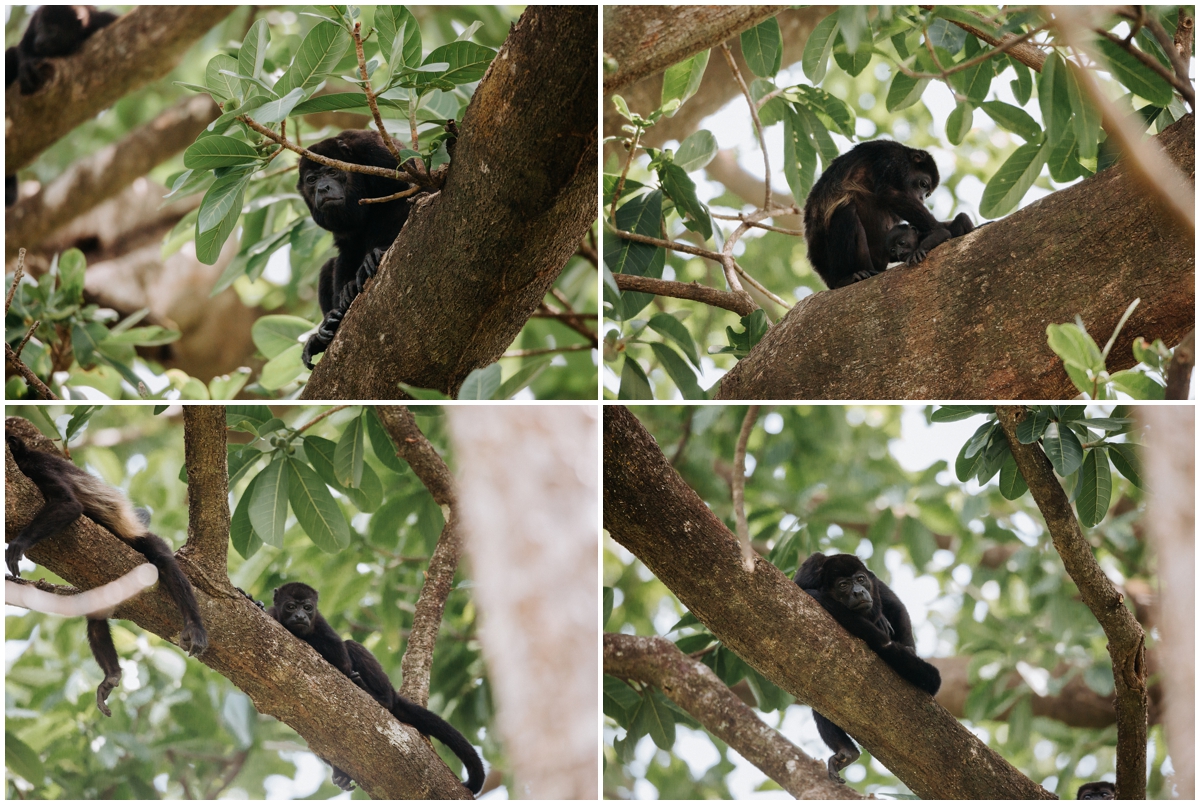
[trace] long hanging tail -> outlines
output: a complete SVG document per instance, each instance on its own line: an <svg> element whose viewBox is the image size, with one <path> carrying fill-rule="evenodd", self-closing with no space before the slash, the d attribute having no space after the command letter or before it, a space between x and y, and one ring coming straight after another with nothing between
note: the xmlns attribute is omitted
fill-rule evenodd
<svg viewBox="0 0 1200 805"><path fill-rule="evenodd" d="M468 773L468 778L464 785L474 794L478 794L483 785L485 775L482 760L467 739L449 723L431 711L416 704L397 694L395 703L391 711L398 720L411 725L424 734L437 739L447 746L462 762Z"/></svg>

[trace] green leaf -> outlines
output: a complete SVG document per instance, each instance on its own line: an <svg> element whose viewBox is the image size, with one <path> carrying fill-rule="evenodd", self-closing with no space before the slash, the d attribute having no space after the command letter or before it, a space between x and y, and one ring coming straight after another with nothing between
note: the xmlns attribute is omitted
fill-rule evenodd
<svg viewBox="0 0 1200 805"><path fill-rule="evenodd" d="M1143 400L1160 400L1165 398L1165 387L1153 379L1143 373L1131 370L1125 370L1114 373L1109 380L1115 388L1127 394L1134 399Z"/></svg>
<svg viewBox="0 0 1200 805"><path fill-rule="evenodd" d="M1108 446L1109 456L1113 464L1119 473L1138 488L1145 489L1139 454L1136 446L1129 443L1110 443Z"/></svg>
<svg viewBox="0 0 1200 805"><path fill-rule="evenodd" d="M625 682L612 676L605 674L603 678L603 713L612 718L621 726L630 729L632 716L636 713L642 698Z"/></svg>
<svg viewBox="0 0 1200 805"><path fill-rule="evenodd" d="M691 134L683 140L674 157L674 164L688 173L704 168L716 156L718 149L718 144L712 133L707 130L701 129ZM611 192L605 196L611 200Z"/></svg>
<svg viewBox="0 0 1200 805"><path fill-rule="evenodd" d="M642 733L650 735L655 745L668 752L673 746L675 738L675 722L671 710L655 695L657 691L652 689L643 693L640 704L633 719L637 729Z"/></svg>
<svg viewBox="0 0 1200 805"><path fill-rule="evenodd" d="M865 7L843 5L838 8L839 26L845 47L848 54L862 55L866 50L868 57L872 41L870 28Z"/></svg>
<svg viewBox="0 0 1200 805"><path fill-rule="evenodd" d="M300 525L319 549L327 553L333 553L347 546L350 540L349 527L337 504L325 484L310 466L293 458L288 458L289 479L288 492L290 503Z"/></svg>
<svg viewBox="0 0 1200 805"><path fill-rule="evenodd" d="M658 342L650 342L650 346L654 353L685 399L694 400L708 399L706 393L700 388L695 373L679 354L666 344Z"/></svg>
<svg viewBox="0 0 1200 805"><path fill-rule="evenodd" d="M266 20L261 18L253 23L244 38L237 57L237 73L257 78L261 78L265 58L270 41L270 29ZM244 94L250 92L251 82L244 82L243 87Z"/></svg>
<svg viewBox="0 0 1200 805"><path fill-rule="evenodd" d="M889 112L895 112L916 104L921 98L925 89L928 85L930 79L916 79L897 71L894 76L888 90L885 106Z"/></svg>
<svg viewBox="0 0 1200 805"><path fill-rule="evenodd" d="M931 416L931 421L936 423L957 421L981 414L995 414L995 407L982 405L942 405L935 410Z"/></svg>
<svg viewBox="0 0 1200 805"><path fill-rule="evenodd" d="M255 345L262 354L269 359L276 357L288 348L298 345L300 336L313 328L312 323L299 317L287 315L267 315L256 320L251 329L252 339Z"/></svg>
<svg viewBox="0 0 1200 805"><path fill-rule="evenodd" d="M648 378L638 362L630 354L626 353L622 371L618 399L622 400L641 399L653 399L653 395Z"/></svg>
<svg viewBox="0 0 1200 805"><path fill-rule="evenodd" d="M692 222L696 225L687 227L699 233L705 242L712 237L712 222L708 211L697 197L695 184L684 170L672 163L665 163L659 168L658 173L664 193L671 198L686 224Z"/></svg>
<svg viewBox="0 0 1200 805"><path fill-rule="evenodd" d="M964 446L962 455L966 458L970 458L980 453L989 443L1000 426L997 421L989 421L980 426Z"/></svg>
<svg viewBox="0 0 1200 805"><path fill-rule="evenodd" d="M976 476L980 485L985 484L999 472L1007 458L1011 456L1011 451L1001 429L997 427L987 447L979 454L982 458L977 470Z"/></svg>
<svg viewBox="0 0 1200 805"><path fill-rule="evenodd" d="M1030 68L1012 57L1007 57L1008 64L1013 69L1017 76L1015 80L1010 81L1010 87L1017 102L1022 106L1028 103L1032 96L1033 80Z"/></svg>
<svg viewBox="0 0 1200 805"><path fill-rule="evenodd" d="M460 400L490 400L500 387L502 371L498 363L493 363L487 366L473 370L465 379L457 397Z"/></svg>
<svg viewBox="0 0 1200 805"><path fill-rule="evenodd" d="M980 108L994 120L1001 127L1018 135L1028 142L1038 141L1043 133L1038 123L1026 112L1021 108L999 101L988 101L980 104Z"/></svg>
<svg viewBox="0 0 1200 805"><path fill-rule="evenodd" d="M249 515L250 503L258 480L257 476L252 479L238 502L230 522L230 540L235 550L245 559L250 558L263 545L262 541L254 531Z"/></svg>
<svg viewBox="0 0 1200 805"><path fill-rule="evenodd" d="M1101 120L1099 111L1082 85L1079 68L1068 62L1065 74L1068 96L1072 113L1072 120L1079 157L1085 160L1096 159L1098 152L1098 144Z"/></svg>
<svg viewBox="0 0 1200 805"><path fill-rule="evenodd" d="M611 617L614 601L614 588L610 586L604 586L602 589L602 618L601 629L605 626Z"/></svg>
<svg viewBox="0 0 1200 805"><path fill-rule="evenodd" d="M1065 65L1062 59L1057 53L1052 51L1045 60L1042 72L1038 79L1038 99L1046 134L1046 143L1055 144L1070 128L1071 107L1067 92L1067 86Z"/></svg>
<svg viewBox="0 0 1200 805"><path fill-rule="evenodd" d="M784 162L783 167L785 179L794 198L798 200L806 198L813 184L816 166L816 150L799 115L794 108L788 107L783 119L784 129Z"/></svg>
<svg viewBox="0 0 1200 805"><path fill-rule="evenodd" d="M373 468L368 464L364 464L362 478L360 484L356 487L347 488L345 492L357 509L363 512L372 513L376 511L382 502L384 493L382 482Z"/></svg>
<svg viewBox="0 0 1200 805"><path fill-rule="evenodd" d="M71 327L71 343L77 363L84 367L92 365L94 361L94 354L99 346L108 336L108 331L103 324L96 322L89 322L85 324L73 323Z"/></svg>
<svg viewBox="0 0 1200 805"><path fill-rule="evenodd" d="M1050 421L1048 413L1043 409L1038 408L1030 411L1018 425L1016 429L1017 440L1022 444L1031 444L1042 438Z"/></svg>
<svg viewBox="0 0 1200 805"><path fill-rule="evenodd" d="M696 93L699 87L709 60L710 50L705 50L670 67L664 72L661 105L666 106L669 101L676 100L681 105ZM673 116L678 108L667 114L668 117Z"/></svg>
<svg viewBox="0 0 1200 805"><path fill-rule="evenodd" d="M5 739L6 767L36 787L40 789L44 786L46 774L45 768L37 751L23 741L13 732L6 730Z"/></svg>
<svg viewBox="0 0 1200 805"><path fill-rule="evenodd" d="M235 174L217 180L210 188L202 201L197 223L195 239L197 257L203 264L212 265L217 261L224 244L233 230L241 214L245 189L249 181L249 177ZM207 218L211 223L216 211L225 210L224 214L208 229L201 229L201 222Z"/></svg>
<svg viewBox="0 0 1200 805"><path fill-rule="evenodd" d="M804 85L800 85L791 89L796 96L799 104L806 106L810 110L829 119L836 131L849 138L854 138L856 134L855 114L851 108L842 100L821 89Z"/></svg>
<svg viewBox="0 0 1200 805"><path fill-rule="evenodd" d="M666 313L657 313L649 319L648 327L663 336L672 340L680 347L682 352L694 366L701 369L699 350L686 326L673 315Z"/></svg>
<svg viewBox="0 0 1200 805"><path fill-rule="evenodd" d="M1036 180L1046 162L1048 150L1042 143L1029 143L1017 148L990 180L985 188L979 208L982 216L989 218L996 218L1004 216L1013 210Z"/></svg>
<svg viewBox="0 0 1200 805"><path fill-rule="evenodd" d="M1042 441L1046 454L1058 475L1064 478L1079 469L1083 460L1083 453L1082 446L1073 432L1068 428L1052 422L1047 428Z"/></svg>
<svg viewBox="0 0 1200 805"><path fill-rule="evenodd" d="M503 381L491 398L497 400L507 400L534 382L550 365L553 359L553 355L542 355L525 361L510 377Z"/></svg>
<svg viewBox="0 0 1200 805"><path fill-rule="evenodd" d="M253 492L248 513L250 522L258 536L267 544L277 548L282 548L285 533L288 507L289 481L283 457L278 454L253 480Z"/></svg>
<svg viewBox="0 0 1200 805"><path fill-rule="evenodd" d="M479 81L498 52L490 48L471 42L452 42L434 49L423 61L423 66L444 62L449 64L449 69L433 74L436 78L448 81L455 85L459 85Z"/></svg>
<svg viewBox="0 0 1200 805"><path fill-rule="evenodd" d="M605 248L605 263L614 274L622 273L660 278L665 264L665 252L661 247L627 240L607 231L604 238ZM663 194L661 190L655 190L642 197L633 198L617 209L615 222L618 229L654 237L660 237ZM631 319L655 298L652 294L625 291L614 305L614 314L623 322Z"/></svg>
<svg viewBox="0 0 1200 805"><path fill-rule="evenodd" d="M806 42L802 58L802 67L805 74L813 84L820 84L825 76L829 58L837 31L837 12L828 15L813 29Z"/></svg>
<svg viewBox="0 0 1200 805"><path fill-rule="evenodd" d="M747 64L755 75L766 78L774 76L780 70L782 55L782 35L778 21L774 16L740 34L740 39L742 52Z"/></svg>
<svg viewBox="0 0 1200 805"><path fill-rule="evenodd" d="M1015 459L1010 452L1000 470L999 488L1003 497L1008 500L1015 500L1023 495L1028 489L1027 485L1016 464Z"/></svg>
<svg viewBox="0 0 1200 805"><path fill-rule="evenodd" d="M969 100L980 105L987 97L994 74L993 60L986 59L968 68L951 75L951 84L963 95Z"/></svg>
<svg viewBox="0 0 1200 805"><path fill-rule="evenodd" d="M86 259L81 251L76 248L70 248L63 252L58 261L59 279L59 286L58 295L69 304L80 304L82 301L86 270Z"/></svg>
<svg viewBox="0 0 1200 805"><path fill-rule="evenodd" d="M342 59L352 42L350 34L338 24L322 20L312 28L301 43L290 66L274 87L277 95L284 96L296 88L310 89L323 81Z"/></svg>
<svg viewBox="0 0 1200 805"><path fill-rule="evenodd" d="M363 416L361 414L348 423L337 444L334 459L335 477L342 486L357 488L361 483L365 453Z"/></svg>
<svg viewBox="0 0 1200 805"><path fill-rule="evenodd" d="M1099 348L1091 337L1074 323L1057 325L1053 324L1047 326L1048 345L1065 363L1097 374L1105 370L1105 364Z"/></svg>
<svg viewBox="0 0 1200 805"><path fill-rule="evenodd" d="M740 322L744 329L740 332L736 332L733 327L727 326L726 331L729 346L721 349L722 353L732 352L739 360L747 355L768 331L770 326L762 309L758 309L749 315L741 317Z"/></svg>
<svg viewBox="0 0 1200 805"><path fill-rule="evenodd" d="M366 430L374 453L383 465L394 472L402 474L407 471L408 464L398 456L395 446L379 418L375 406L366 406Z"/></svg>
<svg viewBox="0 0 1200 805"><path fill-rule="evenodd" d="M959 452L955 460L955 468L956 476L960 482L964 483L976 476L983 462L983 452L977 453L972 456L965 456L967 446L965 443L963 447Z"/></svg>
<svg viewBox="0 0 1200 805"><path fill-rule="evenodd" d="M1047 165L1051 178L1057 182L1068 182L1085 175L1085 170L1078 160L1074 128L1068 127L1063 135L1056 140L1050 147L1047 159Z"/></svg>
<svg viewBox="0 0 1200 805"><path fill-rule="evenodd" d="M272 391L282 388L295 380L308 370L302 363L303 344L296 343L269 360L263 367L259 376L259 384L265 389Z"/></svg>
<svg viewBox="0 0 1200 805"><path fill-rule="evenodd" d="M1174 95L1171 85L1119 45L1104 38L1097 38L1093 42L1111 68L1113 76L1135 94L1151 102L1154 106L1165 107L1171 103Z"/></svg>
<svg viewBox="0 0 1200 805"><path fill-rule="evenodd" d="M199 140L187 148L184 153L184 167L196 170L209 170L221 167L239 166L256 162L259 158L258 152L250 145L236 138L218 135L213 135Z"/></svg>
<svg viewBox="0 0 1200 805"><path fill-rule="evenodd" d="M305 90L299 87L292 90L286 95L281 98L265 103L253 113L253 118L258 122L265 125L281 122L289 116L305 95Z"/></svg>
<svg viewBox="0 0 1200 805"><path fill-rule="evenodd" d="M416 508L417 520L416 529L422 540L424 549L427 554L431 554L435 548L445 525L445 520L441 510L437 503L427 491L421 489L417 496L419 502Z"/></svg>
<svg viewBox="0 0 1200 805"><path fill-rule="evenodd" d="M240 72L238 61L231 56L221 53L213 57L207 64L205 74L205 85L220 102L239 97L241 89L241 80L221 73L221 71Z"/></svg>
<svg viewBox="0 0 1200 805"><path fill-rule="evenodd" d="M374 23L377 28L382 55L394 71L397 66L417 67L421 62L422 41L420 29L414 17L403 5L381 5L376 7ZM397 42L397 36L402 33L402 40Z"/></svg>
<svg viewBox="0 0 1200 805"><path fill-rule="evenodd" d="M971 129L973 121L973 108L971 103L965 101L957 104L947 119L946 127L947 139L954 145L960 145Z"/></svg>
<svg viewBox="0 0 1200 805"><path fill-rule="evenodd" d="M1075 502L1081 525L1087 528L1095 527L1104 517L1109 507L1111 492L1111 477L1107 455L1103 447L1096 447L1086 451L1082 464L1080 479L1080 488Z"/></svg>

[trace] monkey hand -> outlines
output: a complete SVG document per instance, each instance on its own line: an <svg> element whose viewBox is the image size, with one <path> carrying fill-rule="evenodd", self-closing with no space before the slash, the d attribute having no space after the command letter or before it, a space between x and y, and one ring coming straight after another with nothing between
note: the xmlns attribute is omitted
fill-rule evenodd
<svg viewBox="0 0 1200 805"><path fill-rule="evenodd" d="M366 282L375 276L378 270L378 266L384 254L384 249L376 247L365 257L360 267L356 276L356 284L359 291L365 287Z"/></svg>
<svg viewBox="0 0 1200 805"><path fill-rule="evenodd" d="M206 650L208 646L208 638L203 626L197 623L185 625L180 635L179 644L182 649L191 656L195 656Z"/></svg>
<svg viewBox="0 0 1200 805"><path fill-rule="evenodd" d="M108 676L101 682L96 691L96 700L98 709L107 717L111 717L111 712L106 703L106 699L112 690L119 685L122 675L119 669L115 673Z"/></svg>
<svg viewBox="0 0 1200 805"><path fill-rule="evenodd" d="M910 266L914 266L922 262L928 254L927 250L919 246L914 249L905 262L906 265Z"/></svg>
<svg viewBox="0 0 1200 805"><path fill-rule="evenodd" d="M349 775L344 771L335 767L332 776L332 782L344 791L352 791L355 787L353 782Z"/></svg>
<svg viewBox="0 0 1200 805"><path fill-rule="evenodd" d="M310 336L305 345L302 355L302 360L305 366L311 370L313 367L312 358L325 351L331 343L344 314L344 309L339 307L329 311L318 328L317 332Z"/></svg>
<svg viewBox="0 0 1200 805"><path fill-rule="evenodd" d="M9 571L13 577L20 578L19 564L24 554L23 546L15 543L10 543L6 551L6 564Z"/></svg>

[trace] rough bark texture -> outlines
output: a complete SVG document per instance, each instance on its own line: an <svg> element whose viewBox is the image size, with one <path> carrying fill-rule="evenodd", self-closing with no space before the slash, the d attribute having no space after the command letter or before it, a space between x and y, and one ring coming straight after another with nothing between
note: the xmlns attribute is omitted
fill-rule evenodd
<svg viewBox="0 0 1200 805"><path fill-rule="evenodd" d="M614 91L623 97L632 111L647 114L660 105L662 96L662 70L700 50L720 44L720 37L727 37L742 76L753 76L741 55L739 33L768 17L780 7L771 7L760 20L751 7L655 6L607 6L604 11L605 32L604 53L617 57L613 50L621 48L629 51L619 62L625 69L643 71L648 59L660 60L654 50L665 47L667 37L687 37L676 48L687 44L692 50L677 56L678 48L662 58L673 58L655 72L615 90L612 85L613 76L605 81L604 136L618 135L625 122L607 97ZM681 141L698 128L702 119L717 112L741 92L720 54L711 57L701 87L672 118L662 118L642 136L641 143L656 148L671 140ZM786 9L777 14L783 41L782 65L798 63L810 32L824 17L836 10L837 6L813 6L802 9ZM725 17L732 13L741 21L741 27L728 32ZM626 24L630 17L643 26L645 36L634 39L635 30ZM719 23L715 29L697 25L696 16ZM613 144L606 144L606 157L615 150L623 159L624 153ZM761 197L761 179L756 195ZM746 17L747 13L755 13L755 18Z"/></svg>
<svg viewBox="0 0 1200 805"><path fill-rule="evenodd" d="M185 548L178 557L193 586L211 645L198 659L234 683L250 697L259 712L278 718L300 733L314 753L348 771L369 796L384 799L468 799L471 794L414 728L403 725L302 641L296 640L262 610L230 585L227 578L214 578L196 570L205 560L188 561ZM35 546L27 557L80 589L91 589L122 575L145 561L142 556L84 516L62 533ZM160 588L142 594L116 609L114 615L174 643L183 624L174 603ZM5 537L14 538L30 521L43 502L39 489L17 469L6 447L5 492ZM32 448L53 449L28 421L10 417L7 422ZM120 687L109 704L120 707Z"/></svg>
<svg viewBox="0 0 1200 805"><path fill-rule="evenodd" d="M1078 394L1046 341L1047 324L1071 322L1078 313L1095 340L1103 345L1134 298L1142 300L1108 356L1109 371L1132 367L1131 343L1138 336L1175 345L1194 326L1195 258L1192 233L1181 233L1129 177L1121 164L936 249L922 266L890 270L882 276L805 298L722 380L716 399L1064 399ZM1189 115L1159 135L1159 144L1194 183L1195 149L1194 116Z"/></svg>
<svg viewBox="0 0 1200 805"><path fill-rule="evenodd" d="M580 6L530 6L518 21L475 93L464 117L447 183L441 193L417 205L368 290L356 299L331 347L313 373L302 395L308 399L398 399L398 381L455 395L469 372L497 360L538 306L596 218L597 164L596 8Z"/></svg>
<svg viewBox="0 0 1200 805"><path fill-rule="evenodd" d="M620 91L633 82L662 71L674 64L741 32L784 10L787 6L664 6L619 5L605 7L604 51L606 59L616 61L617 71L604 76L604 95ZM651 109L638 109L647 113Z"/></svg>
<svg viewBox="0 0 1200 805"><path fill-rule="evenodd" d="M226 411L224 405L200 406L191 405L183 407L185 454L189 494L188 499L189 524L187 544L180 553L192 557L200 570L220 581L213 585L227 585L227 559L231 519L228 488Z"/></svg>
<svg viewBox="0 0 1200 805"><path fill-rule="evenodd" d="M1148 495L1146 523L1157 556L1161 591L1159 606L1162 640L1159 644L1165 698L1163 716L1175 774L1173 779L1179 800L1195 800L1195 646L1196 642L1195 603L1195 407L1189 406L1141 406L1136 415L1147 428L1143 458Z"/></svg>
<svg viewBox="0 0 1200 805"><path fill-rule="evenodd" d="M37 193L20 201L6 210L5 243L6 258L15 255L18 248L32 248L61 226L119 193L135 179L146 175L156 166L193 143L198 134L221 112L208 96L193 96L181 101L118 141L76 162L60 176Z"/></svg>
<svg viewBox="0 0 1200 805"><path fill-rule="evenodd" d="M414 608L413 621L401 666L403 679L400 689L401 694L423 706L427 705L433 653L448 597L453 588L453 579L459 563L461 540L453 476L432 445L420 430L411 411L399 406L380 406L376 412L397 449L397 456L406 461L443 511L445 524L430 558L421 590Z"/></svg>
<svg viewBox="0 0 1200 805"><path fill-rule="evenodd" d="M861 799L862 795L850 787L832 782L827 775L826 764L809 757L761 719L703 663L684 654L666 638L606 633L604 637L604 670L606 674L655 686L698 721L712 734L726 743L797 799Z"/></svg>
<svg viewBox="0 0 1200 805"><path fill-rule="evenodd" d="M598 614L599 610L597 521L598 463L598 429L596 406L456 406L448 413L459 467L465 547L473 565L474 592L481 619L480 637L497 706L496 721L514 775L509 790L521 798L558 800L593 799L599 789L597 759L599 755Z"/></svg>
<svg viewBox="0 0 1200 805"><path fill-rule="evenodd" d="M1148 701L1146 681L1145 633L1124 604L1124 599L1100 567L1049 461L1038 444L1021 444L1016 435L1016 427L1029 410L1018 406L997 406L997 416L1017 465L1042 516L1066 571L1078 588L1081 599L1097 619L1105 634L1113 667L1117 732L1117 799L1144 799L1146 792L1146 749Z"/></svg>
<svg viewBox="0 0 1200 805"><path fill-rule="evenodd" d="M1025 777L959 723L930 697L904 682L862 642L848 636L820 606L766 560L760 558L752 575L743 570L737 539L666 461L649 433L624 406L604 406L604 524L614 539L635 554L721 642L781 687L811 705L846 730L922 798L973 799L1052 798L1049 793ZM814 674L814 666L836 668L836 673Z"/></svg>
<svg viewBox="0 0 1200 805"><path fill-rule="evenodd" d="M23 96L15 83L5 92L5 172L11 173L30 164L38 154L81 123L93 117L133 91L166 75L192 44L233 11L237 6L181 6L138 6L88 39L77 53L69 58L52 60L56 70L43 89L33 95Z"/></svg>

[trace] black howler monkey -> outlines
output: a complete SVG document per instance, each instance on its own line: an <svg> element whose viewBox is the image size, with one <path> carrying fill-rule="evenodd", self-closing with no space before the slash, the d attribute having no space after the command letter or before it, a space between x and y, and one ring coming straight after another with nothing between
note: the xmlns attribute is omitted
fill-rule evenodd
<svg viewBox="0 0 1200 805"><path fill-rule="evenodd" d="M862 640L904 679L932 695L938 691L941 681L938 669L915 655L915 641L909 616L902 602L888 586L877 578L856 556L845 554L829 556L816 552L808 557L796 573L795 582L818 602L843 628ZM835 753L827 762L829 778L843 784L839 771L860 757L858 748L847 733L814 710L814 717L820 736Z"/></svg>
<svg viewBox="0 0 1200 805"><path fill-rule="evenodd" d="M319 304L324 318L317 332L308 339L302 357L306 366L312 369L312 358L327 349L344 315L354 299L376 271L384 253L392 244L406 221L411 206L407 198L379 204L360 205L359 200L389 196L407 189L409 185L401 181L358 173L348 173L302 158L299 164L299 190L303 196L317 225L333 233L338 255L325 263L320 272L318 291ZM396 169L396 161L376 131L348 130L313 145L309 150L319 155L351 163Z"/></svg>
<svg viewBox="0 0 1200 805"><path fill-rule="evenodd" d="M1095 781L1086 783L1080 786L1077 793L1077 800L1111 800L1115 799L1115 783L1104 781Z"/></svg>
<svg viewBox="0 0 1200 805"><path fill-rule="evenodd" d="M114 13L98 10L92 6L67 6L43 5L34 12L18 45L6 49L6 88L19 78L21 95L29 95L38 91L49 77L49 69L43 59L68 56L78 51L83 42L98 30L110 24L119 17Z"/></svg>
<svg viewBox="0 0 1200 805"><path fill-rule="evenodd" d="M424 734L438 739L457 755L468 772L468 779L464 784L474 795L482 789L484 778L482 761L469 741L449 723L432 712L406 699L395 690L379 662L363 645L353 640L343 641L317 609L318 591L305 584L292 581L274 590L273 604L266 612L294 635L310 645L326 660L368 693L397 719ZM333 782L344 790L351 790L354 785L346 771L333 767Z"/></svg>
<svg viewBox="0 0 1200 805"><path fill-rule="evenodd" d="M805 203L805 227L809 260L818 274L829 288L841 287L883 272L889 262L888 233L898 224L906 222L916 229L920 239L906 259L909 264L918 264L935 245L973 230L974 226L965 212L946 223L938 222L925 206L925 200L941 181L936 165L930 153L887 140L863 142L833 161L814 185Z"/></svg>
<svg viewBox="0 0 1200 805"><path fill-rule="evenodd" d="M19 576L19 563L27 551L41 541L59 533L82 515L86 515L143 555L159 572L159 582L178 607L184 621L178 644L190 655L197 655L207 648L208 640L191 584L183 573L167 543L146 529L146 525L123 494L57 454L30 449L21 438L6 428L6 442L17 466L41 491L45 502L33 519L6 548L6 565L12 576ZM107 716L111 715L105 699L119 683L122 675L107 619L90 617L87 630L90 648L106 677L97 688L97 707Z"/></svg>

